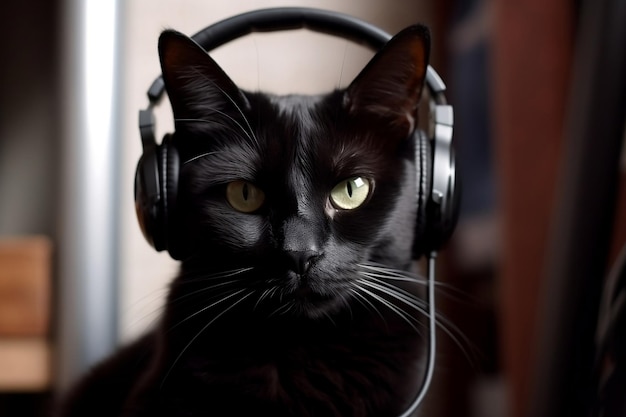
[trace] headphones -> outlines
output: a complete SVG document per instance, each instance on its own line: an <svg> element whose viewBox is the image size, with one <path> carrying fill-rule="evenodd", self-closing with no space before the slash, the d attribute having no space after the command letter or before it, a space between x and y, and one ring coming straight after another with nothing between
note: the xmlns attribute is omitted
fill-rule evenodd
<svg viewBox="0 0 626 417"><path fill-rule="evenodd" d="M436 252L448 240L456 224L460 200L455 171L455 154L452 146L453 126L453 108L447 104L444 95L446 88L438 74L429 65L426 75L426 84L430 99L430 120L428 133L418 128L414 133L416 154L417 213L415 240L413 246L413 254L416 259L423 255ZM177 150L172 144L169 133L159 145L155 139L155 123L153 109L159 102L165 89L162 77L157 77L148 90L149 107L139 112L139 126L143 148L143 154L138 163L135 180L135 206L140 227L147 241L158 251L167 250L172 257L179 260L184 256L182 248L176 242L176 228L173 224L180 164ZM391 36L375 26L350 16L330 11L306 8L271 8L241 14L216 23L195 34L192 39L208 51L235 39L254 32L266 32L305 28L315 31L344 38L367 46L376 51L386 44Z"/></svg>

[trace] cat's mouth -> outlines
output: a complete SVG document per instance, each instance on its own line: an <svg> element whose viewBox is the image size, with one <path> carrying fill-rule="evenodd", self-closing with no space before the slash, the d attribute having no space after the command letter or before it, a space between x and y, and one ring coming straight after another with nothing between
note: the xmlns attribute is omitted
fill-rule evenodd
<svg viewBox="0 0 626 417"><path fill-rule="evenodd" d="M325 294L321 294L313 290L310 286L306 285L301 285L297 290L292 293L293 298L301 301L313 303L323 303L335 297Z"/></svg>
<svg viewBox="0 0 626 417"><path fill-rule="evenodd" d="M340 292L336 289L329 289L321 290L313 286L306 282L302 282L291 292L285 300L287 307L292 311L298 315L302 315L311 318L317 318L331 314L339 310L342 304L342 298Z"/></svg>

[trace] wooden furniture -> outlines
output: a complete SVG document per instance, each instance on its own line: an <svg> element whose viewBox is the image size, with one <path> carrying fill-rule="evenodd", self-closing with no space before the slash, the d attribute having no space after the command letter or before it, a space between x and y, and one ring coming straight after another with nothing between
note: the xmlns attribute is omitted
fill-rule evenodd
<svg viewBox="0 0 626 417"><path fill-rule="evenodd" d="M48 337L50 321L51 286L51 264L52 244L48 238L38 236L18 238L0 238L0 392L26 392L41 391L49 388L51 381L51 351Z"/></svg>

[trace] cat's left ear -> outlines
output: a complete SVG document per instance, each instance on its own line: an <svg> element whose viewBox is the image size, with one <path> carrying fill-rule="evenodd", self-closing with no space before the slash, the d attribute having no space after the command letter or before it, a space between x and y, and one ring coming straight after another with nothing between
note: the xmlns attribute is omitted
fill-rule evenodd
<svg viewBox="0 0 626 417"><path fill-rule="evenodd" d="M380 118L395 128L403 135L408 136L416 126L417 120L417 109L421 97L428 64L430 47L430 36L429 31L425 26L415 25L404 29L396 35L376 54L359 74L346 90L346 104L349 112L355 115L369 117L374 116Z"/></svg>
<svg viewBox="0 0 626 417"><path fill-rule="evenodd" d="M226 112L232 110L233 105L244 107L248 104L241 91L214 60L207 54L203 48L190 38L179 32L172 30L164 30L159 38L159 53L165 86L176 118L187 118L202 117L203 113L216 109Z"/></svg>

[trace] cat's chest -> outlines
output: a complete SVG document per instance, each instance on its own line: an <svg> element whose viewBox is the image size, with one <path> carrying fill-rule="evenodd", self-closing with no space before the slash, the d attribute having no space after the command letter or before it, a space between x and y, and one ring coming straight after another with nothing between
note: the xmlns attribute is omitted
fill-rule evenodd
<svg viewBox="0 0 626 417"><path fill-rule="evenodd" d="M241 415L258 414L261 409L266 415L283 416L377 416L392 415L413 396L414 382L420 358L420 338L417 332L393 318L361 321L348 316L344 322L340 320L322 325L308 325L292 323L266 328L262 326L227 326L199 337L182 353L179 348L172 350L162 365L167 374L159 392L162 402L174 408L183 407L190 410L189 415L200 415L206 411L216 415Z"/></svg>
<svg viewBox="0 0 626 417"><path fill-rule="evenodd" d="M401 377L407 367L416 362L419 356L419 338L416 332L401 332L394 334L384 332L372 334L372 329L330 328L327 332L316 330L285 331L280 334L272 332L252 338L234 338L235 344L228 341L207 341L203 348L195 350L186 359L184 367L197 379L204 383L225 386L231 385L234 390L242 389L239 383L247 386L249 390L258 390L259 394L280 397L301 389L307 392L350 389L358 390L370 384L375 385L388 378L395 379Z"/></svg>
<svg viewBox="0 0 626 417"><path fill-rule="evenodd" d="M274 354L251 355L247 357L230 354L220 358L197 357L186 363L187 369L181 369L172 376L170 387L160 393L165 408L188 410L188 415L203 415L207 413L217 416L261 415L310 417L315 416L392 416L398 414L413 395L415 370L414 365L418 358L417 350L411 359L389 352L365 352L337 346L317 347L313 349L280 349Z"/></svg>

